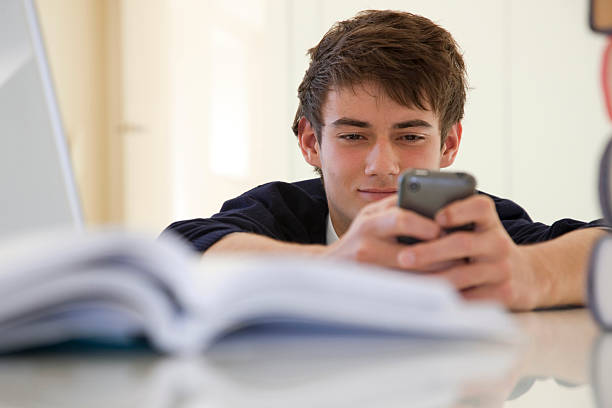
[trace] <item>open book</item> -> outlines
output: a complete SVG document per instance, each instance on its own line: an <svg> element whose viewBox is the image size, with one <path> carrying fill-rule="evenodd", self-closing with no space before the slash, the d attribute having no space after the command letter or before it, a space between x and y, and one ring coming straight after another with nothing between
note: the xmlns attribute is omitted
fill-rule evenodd
<svg viewBox="0 0 612 408"><path fill-rule="evenodd" d="M380 335L478 339L504 341L516 339L517 331L508 315L500 306L490 304L466 303L444 282L407 273L351 263L291 257L234 256L225 258L199 257L182 244L169 238L154 240L118 232L91 232L82 234L55 234L0 246L0 353L77 339L101 339L108 341L145 337L156 350L171 353L197 352L204 350L228 333L255 327L273 330L280 328Z"/></svg>

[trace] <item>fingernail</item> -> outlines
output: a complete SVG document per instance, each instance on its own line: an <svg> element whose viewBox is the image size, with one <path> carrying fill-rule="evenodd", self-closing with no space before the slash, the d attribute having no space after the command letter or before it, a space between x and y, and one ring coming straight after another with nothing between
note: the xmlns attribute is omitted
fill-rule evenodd
<svg viewBox="0 0 612 408"><path fill-rule="evenodd" d="M404 251L400 256L400 265L405 267L409 267L415 264L415 256L413 252L411 251Z"/></svg>

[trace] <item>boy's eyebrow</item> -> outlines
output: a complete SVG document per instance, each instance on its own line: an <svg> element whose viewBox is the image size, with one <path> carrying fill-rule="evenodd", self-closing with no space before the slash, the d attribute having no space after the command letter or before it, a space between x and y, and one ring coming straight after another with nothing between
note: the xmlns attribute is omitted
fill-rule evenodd
<svg viewBox="0 0 612 408"><path fill-rule="evenodd" d="M371 124L367 122L362 121L345 117L342 117L332 122L332 126L338 127L339 126L350 126L362 128L370 128Z"/></svg>
<svg viewBox="0 0 612 408"><path fill-rule="evenodd" d="M342 117L332 122L332 126L338 127L339 126L350 126L362 128L370 128L373 126L367 122L345 117ZM392 128L398 129L402 129L416 127L423 127L430 128L433 126L431 124L423 120L419 119L414 119L394 124Z"/></svg>
<svg viewBox="0 0 612 408"><path fill-rule="evenodd" d="M393 128L400 129L415 127L422 127L431 128L432 126L431 124L423 120L419 119L414 119L416 120L411 120L394 124Z"/></svg>

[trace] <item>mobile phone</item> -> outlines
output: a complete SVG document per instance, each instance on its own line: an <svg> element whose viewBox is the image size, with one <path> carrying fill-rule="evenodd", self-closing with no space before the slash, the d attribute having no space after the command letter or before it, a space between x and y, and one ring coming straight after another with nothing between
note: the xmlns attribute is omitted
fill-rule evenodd
<svg viewBox="0 0 612 408"><path fill-rule="evenodd" d="M454 201L466 198L476 193L476 180L472 175L462 172L445 172L422 169L413 169L405 172L400 176L398 189L399 193L398 205L402 208L408 209L429 218L433 219L439 210ZM397 241L407 244L413 244L421 241L415 238L407 236L400 236ZM453 232L459 230L472 230L474 226L470 224L449 229L445 232Z"/></svg>

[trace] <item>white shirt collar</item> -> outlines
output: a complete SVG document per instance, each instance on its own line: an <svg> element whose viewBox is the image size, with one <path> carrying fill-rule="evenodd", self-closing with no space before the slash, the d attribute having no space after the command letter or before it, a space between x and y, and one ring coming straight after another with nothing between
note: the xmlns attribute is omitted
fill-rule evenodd
<svg viewBox="0 0 612 408"><path fill-rule="evenodd" d="M326 245L328 245L332 244L338 240L339 238L333 226L330 215L328 212L326 231Z"/></svg>

